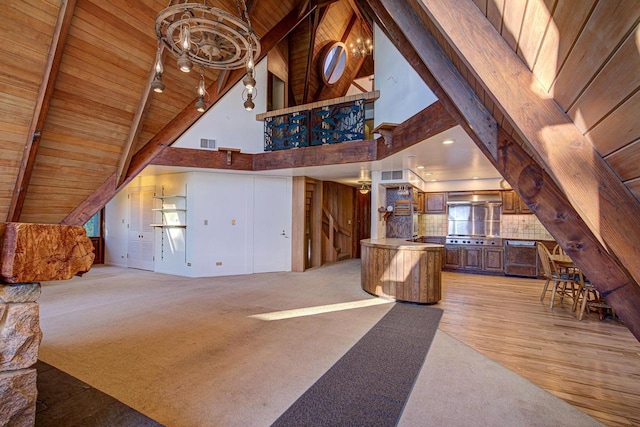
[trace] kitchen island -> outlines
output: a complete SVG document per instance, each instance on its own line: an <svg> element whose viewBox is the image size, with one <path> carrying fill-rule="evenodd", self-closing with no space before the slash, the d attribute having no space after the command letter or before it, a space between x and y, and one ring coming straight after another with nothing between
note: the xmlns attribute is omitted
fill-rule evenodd
<svg viewBox="0 0 640 427"><path fill-rule="evenodd" d="M371 294L400 301L434 304L441 300L441 277L443 250L444 245L414 242L399 238L389 238L385 239L366 239L361 241L361 283L362 289Z"/></svg>

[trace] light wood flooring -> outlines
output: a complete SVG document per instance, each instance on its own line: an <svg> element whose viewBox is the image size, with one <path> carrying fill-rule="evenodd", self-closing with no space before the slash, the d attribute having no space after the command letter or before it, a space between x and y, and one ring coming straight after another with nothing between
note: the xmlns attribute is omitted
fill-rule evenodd
<svg viewBox="0 0 640 427"><path fill-rule="evenodd" d="M539 299L544 281L510 277L488 276L443 272L443 300L437 305L445 310L440 329L483 354L606 424L613 426L640 425L640 343L620 321L610 318L600 321L596 313L590 314L580 322L571 310L571 301L566 299L549 310L549 295L542 304Z"/></svg>

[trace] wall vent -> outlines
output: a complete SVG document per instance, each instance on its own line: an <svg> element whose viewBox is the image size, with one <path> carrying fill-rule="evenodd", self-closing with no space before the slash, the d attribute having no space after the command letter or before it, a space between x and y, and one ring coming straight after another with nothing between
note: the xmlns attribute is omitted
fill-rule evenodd
<svg viewBox="0 0 640 427"><path fill-rule="evenodd" d="M399 180L403 178L403 171L401 170L398 170L394 171L382 171L381 178L381 180Z"/></svg>
<svg viewBox="0 0 640 427"><path fill-rule="evenodd" d="M200 147L202 148L211 149L215 149L216 147L216 140L214 139L209 139L201 138L200 143Z"/></svg>

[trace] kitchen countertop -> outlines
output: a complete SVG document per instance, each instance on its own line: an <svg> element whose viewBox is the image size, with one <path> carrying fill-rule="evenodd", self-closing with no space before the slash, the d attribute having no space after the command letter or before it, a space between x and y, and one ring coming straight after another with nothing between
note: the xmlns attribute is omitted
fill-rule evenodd
<svg viewBox="0 0 640 427"><path fill-rule="evenodd" d="M430 248L443 248L445 245L437 244L416 242L410 241L412 239L396 238L384 238L382 239L365 239L361 240L361 243L369 246L384 247L396 249L400 248L404 249L415 250L427 250Z"/></svg>

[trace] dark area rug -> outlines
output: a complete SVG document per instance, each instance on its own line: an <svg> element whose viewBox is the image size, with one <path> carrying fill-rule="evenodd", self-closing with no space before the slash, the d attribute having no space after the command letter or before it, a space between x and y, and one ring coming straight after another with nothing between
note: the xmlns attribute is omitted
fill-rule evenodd
<svg viewBox="0 0 640 427"><path fill-rule="evenodd" d="M442 310L415 304L397 303L379 322L274 422L273 426L391 426L396 425L419 372L423 364L442 315Z"/></svg>
<svg viewBox="0 0 640 427"><path fill-rule="evenodd" d="M36 427L66 427L74 426L97 427L161 427L163 426L114 398L96 389L74 377L42 361L38 361L35 365L37 372L37 381L38 395L36 407Z"/></svg>

